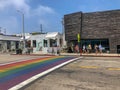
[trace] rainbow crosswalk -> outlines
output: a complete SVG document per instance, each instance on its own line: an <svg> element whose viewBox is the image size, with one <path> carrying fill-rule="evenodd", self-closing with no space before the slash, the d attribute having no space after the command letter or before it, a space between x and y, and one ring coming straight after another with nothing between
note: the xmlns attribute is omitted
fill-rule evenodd
<svg viewBox="0 0 120 90"><path fill-rule="evenodd" d="M49 57L45 57L29 60L23 61L11 63L12 64L0 65L0 90L7 90L16 85L32 77L33 76L34 76L51 68L63 63L75 58L77 57L59 56L53 56Z"/></svg>

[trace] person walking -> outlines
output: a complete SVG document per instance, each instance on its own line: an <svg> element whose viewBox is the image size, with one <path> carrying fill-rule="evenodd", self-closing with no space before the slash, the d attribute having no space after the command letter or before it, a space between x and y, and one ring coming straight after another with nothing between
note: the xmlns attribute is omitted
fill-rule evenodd
<svg viewBox="0 0 120 90"><path fill-rule="evenodd" d="M91 53L92 47L90 43L88 46L88 53Z"/></svg>
<svg viewBox="0 0 120 90"><path fill-rule="evenodd" d="M99 49L100 55L102 52L102 46L103 45L99 44Z"/></svg>
<svg viewBox="0 0 120 90"><path fill-rule="evenodd" d="M52 47L52 55L55 55L54 47Z"/></svg>
<svg viewBox="0 0 120 90"><path fill-rule="evenodd" d="M83 53L86 53L86 47L87 46L83 45Z"/></svg>
<svg viewBox="0 0 120 90"><path fill-rule="evenodd" d="M60 48L61 47L57 46L57 55L61 56L60 55Z"/></svg>
<svg viewBox="0 0 120 90"><path fill-rule="evenodd" d="M95 44L94 48L95 50L96 55L99 51L99 48L97 44Z"/></svg>
<svg viewBox="0 0 120 90"><path fill-rule="evenodd" d="M75 47L75 52L78 53L79 53L79 46L77 44Z"/></svg>

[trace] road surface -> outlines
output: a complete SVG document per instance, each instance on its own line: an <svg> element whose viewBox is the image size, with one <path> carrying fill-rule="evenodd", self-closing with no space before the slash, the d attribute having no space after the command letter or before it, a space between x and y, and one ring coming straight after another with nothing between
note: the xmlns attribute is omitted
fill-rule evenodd
<svg viewBox="0 0 120 90"><path fill-rule="evenodd" d="M120 57L83 57L85 58L76 61L55 71L44 77L37 80L21 90L120 90Z"/></svg>

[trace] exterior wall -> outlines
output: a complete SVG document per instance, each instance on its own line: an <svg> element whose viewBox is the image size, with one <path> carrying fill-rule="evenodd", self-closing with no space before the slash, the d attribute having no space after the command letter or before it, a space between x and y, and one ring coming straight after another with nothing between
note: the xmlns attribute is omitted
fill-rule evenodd
<svg viewBox="0 0 120 90"><path fill-rule="evenodd" d="M64 21L65 35L65 39L69 42L71 40L76 40L77 38L77 34L80 33L81 23L81 13L79 12L77 13L75 13L67 15L64 16Z"/></svg>
<svg viewBox="0 0 120 90"><path fill-rule="evenodd" d="M62 36L58 34L57 36L48 38L48 37L45 36L48 34L41 34L37 35L31 35L29 39L27 39L31 41L31 47L33 47L33 48L33 52L36 53L38 53L47 54L49 49L50 53L51 52L53 47L50 46L50 39L57 39L57 45L60 46L60 40L62 37ZM34 47L33 46L33 40L36 40L36 47ZM47 45L44 45L44 40L47 40ZM57 48L56 46L55 53L57 49Z"/></svg>
<svg viewBox="0 0 120 90"><path fill-rule="evenodd" d="M40 51L41 46L42 47L42 51L44 51L43 40L45 39L45 35L47 34L42 34L44 35L31 35L30 39L28 40L31 40L31 48L32 46L33 48L33 52ZM33 46L33 40L36 40L36 47L34 47Z"/></svg>
<svg viewBox="0 0 120 90"><path fill-rule="evenodd" d="M7 41L8 42L8 40L6 41L4 40L0 40L0 52L5 53L3 52L7 52L14 51L19 48L19 44L18 47L17 49L16 47L16 42L20 42L18 41L9 41L10 43L8 45ZM9 45L9 50L8 48Z"/></svg>
<svg viewBox="0 0 120 90"><path fill-rule="evenodd" d="M84 39L109 39L110 47L110 52L115 53L117 52L117 45L120 45L120 37L119 39L120 35L120 10L114 10L112 11L97 12L89 13L83 13L81 14L80 12L67 15L64 16L64 20L65 24L64 25L65 29L66 41L75 40L77 40L76 34L80 32L81 34L81 38ZM82 30L81 27L81 21L82 23ZM82 19L81 17L82 14Z"/></svg>

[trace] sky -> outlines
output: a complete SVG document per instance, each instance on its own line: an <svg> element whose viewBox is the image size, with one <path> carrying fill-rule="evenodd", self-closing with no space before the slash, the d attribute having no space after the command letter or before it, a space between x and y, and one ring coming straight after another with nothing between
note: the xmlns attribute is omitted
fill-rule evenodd
<svg viewBox="0 0 120 90"><path fill-rule="evenodd" d="M42 23L42 28L43 32L62 32L62 19L64 16L64 15L76 12L80 12L81 11L84 13L88 12L92 12L103 11L120 9L120 0L0 0L0 31L9 35L11 34L15 34L22 33L22 16L24 13L24 27L25 33L38 32L40 32L40 26ZM17 11L19 10L20 12Z"/></svg>

